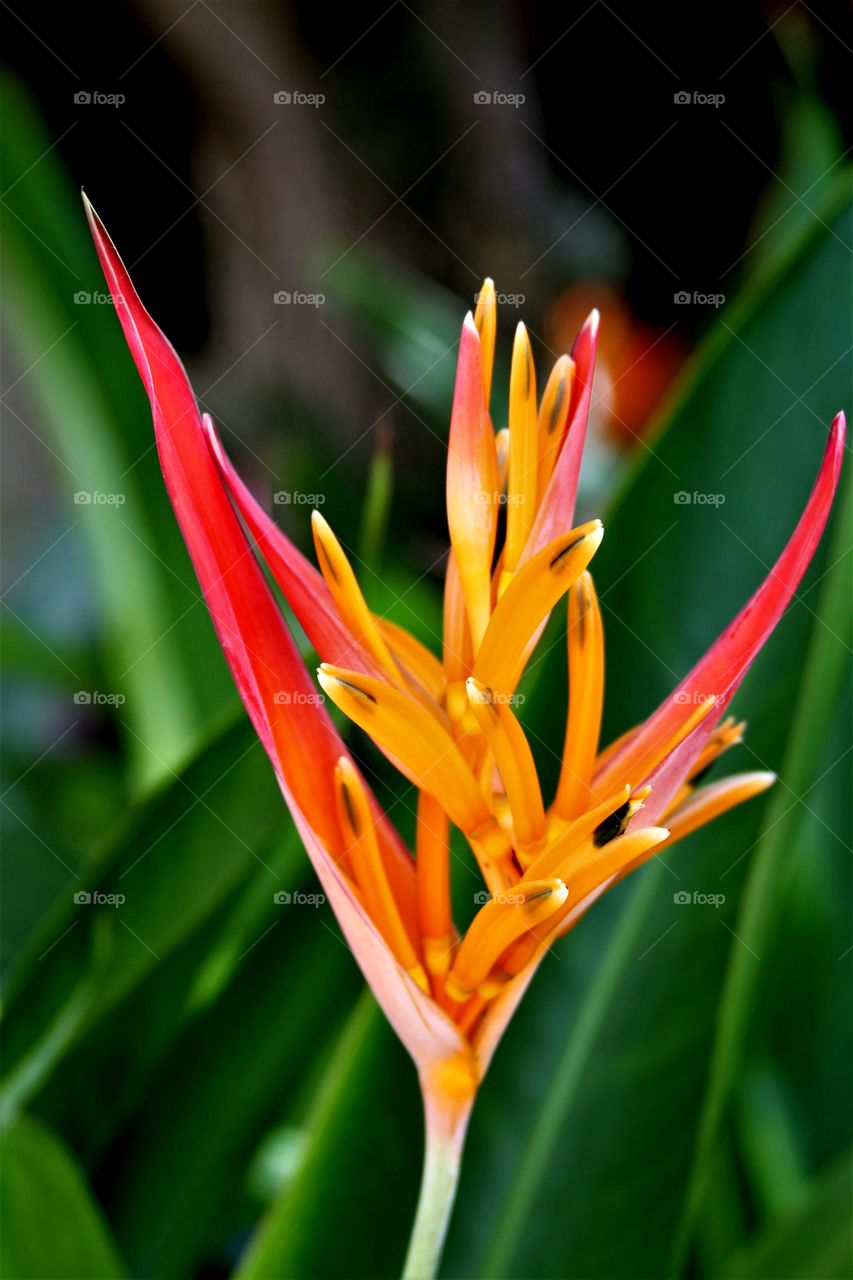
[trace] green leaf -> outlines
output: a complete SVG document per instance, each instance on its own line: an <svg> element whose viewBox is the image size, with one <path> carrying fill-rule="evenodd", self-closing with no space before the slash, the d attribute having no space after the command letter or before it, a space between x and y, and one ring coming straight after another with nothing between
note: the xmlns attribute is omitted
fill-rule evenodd
<svg viewBox="0 0 853 1280"><path fill-rule="evenodd" d="M32 1119L21 1117L3 1137L3 1177L0 1183L3 1229L0 1251L0 1275L17 1280L118 1280L128 1274L110 1238L99 1208L73 1156L55 1135Z"/></svg>
<svg viewBox="0 0 853 1280"><path fill-rule="evenodd" d="M12 1068L46 1037L63 1053L69 1045L62 1037L51 1039L54 1020L62 1023L76 987L91 970L96 930L105 931L109 940L109 961L80 1031L97 1023L205 922L251 874L264 886L271 907L273 891L289 887L272 864L274 845L286 838L294 849L299 847L268 761L249 722L242 717L238 724L217 736L184 771L131 814L123 830L84 877L72 880L21 956L9 982L6 1062ZM46 1079L59 1059L42 1057L38 1080Z"/></svg>
<svg viewBox="0 0 853 1280"><path fill-rule="evenodd" d="M302 1118L292 1107L330 1036L335 1038L358 989L358 975L348 950L325 922L328 906L276 906L271 924L264 924L245 945L250 949L239 970L216 1000L188 1022L157 1071L150 1077L140 1106L104 1158L122 1186L111 1217L118 1240L136 1275L191 1275L201 1262L215 1260L216 1245L224 1252L226 1227L235 1233L246 1228L234 1213L246 1169L257 1146L273 1122L282 1115L301 1134ZM228 936L228 921L221 921L221 932Z"/></svg>
<svg viewBox="0 0 853 1280"><path fill-rule="evenodd" d="M345 1276L367 1280L399 1274L417 1193L421 1139L420 1101L413 1068L368 991L354 1011L325 1074L318 1083L299 1168L258 1228L237 1271L240 1280L283 1280L308 1276Z"/></svg>
<svg viewBox="0 0 853 1280"><path fill-rule="evenodd" d="M783 1220L757 1238L751 1239L745 1247L727 1261L722 1270L720 1280L809 1280L847 1280L853 1272L853 1240L850 1229L850 1205L853 1198L853 1159L848 1157L813 1183L802 1203Z"/></svg>
<svg viewBox="0 0 853 1280"><path fill-rule="evenodd" d="M4 113L16 126L4 132L1 157L9 188L3 201L4 233L8 245L4 282L7 310L16 317L8 332L20 368L19 391L25 406L17 424L42 444L68 499L56 539L70 531L84 542L100 606L100 635L110 695L124 697L122 716L138 786L158 780L184 758L202 721L229 696L226 674L167 501L158 466L147 404L110 305L78 304L77 297L104 295L104 285L80 203L23 88L6 74L0 82ZM213 661L198 661L204 649Z"/></svg>
<svg viewBox="0 0 853 1280"><path fill-rule="evenodd" d="M853 510L853 487L847 483L845 504L836 517L836 535L829 552L830 569L823 585L813 637L798 694L782 774L784 785L776 790L767 807L763 827L742 896L740 912L735 932L742 945L732 950L719 1008L711 1067L694 1163L677 1244L676 1261L684 1259L691 1222L702 1195L702 1175L736 1080L736 1075L750 1031L762 971L753 958L767 953L785 901L778 888L787 884L787 862L803 816L803 806L815 771L814 744L827 736L848 667L850 648L844 636L849 633L849 580L842 564L848 551Z"/></svg>

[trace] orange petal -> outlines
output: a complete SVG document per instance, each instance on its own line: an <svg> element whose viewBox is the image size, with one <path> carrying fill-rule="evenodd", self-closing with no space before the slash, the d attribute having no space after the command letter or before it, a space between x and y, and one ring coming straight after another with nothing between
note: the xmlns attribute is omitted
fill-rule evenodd
<svg viewBox="0 0 853 1280"><path fill-rule="evenodd" d="M497 604L475 661L473 674L484 684L504 694L513 693L521 674L529 640L557 602L572 586L591 560L602 539L603 527L599 520L593 520L554 540L519 570Z"/></svg>

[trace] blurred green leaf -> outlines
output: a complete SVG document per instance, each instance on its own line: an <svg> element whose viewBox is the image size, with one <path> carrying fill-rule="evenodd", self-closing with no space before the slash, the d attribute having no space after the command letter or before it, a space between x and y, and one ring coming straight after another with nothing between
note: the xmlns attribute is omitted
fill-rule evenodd
<svg viewBox="0 0 853 1280"><path fill-rule="evenodd" d="M346 946L323 925L329 907L278 906L272 922L245 943L249 950L237 974L210 1007L191 1020L152 1079L130 1126L122 1132L108 1164L120 1173L121 1192L112 1215L116 1236L136 1275L191 1275L223 1232L217 1221L237 1229L233 1209L252 1152L275 1117L285 1113L293 1124L301 1123L290 1107L329 1036L335 1036L358 990L358 976ZM221 932L228 937L228 921L222 921Z"/></svg>
<svg viewBox="0 0 853 1280"><path fill-rule="evenodd" d="M850 1206L853 1199L853 1159L848 1157L813 1183L804 1201L781 1222L757 1239L753 1239L724 1265L720 1280L815 1280L847 1280L853 1272L853 1239L850 1228Z"/></svg>
<svg viewBox="0 0 853 1280"><path fill-rule="evenodd" d="M77 1164L55 1135L32 1119L21 1117L3 1137L3 1176L0 1186L3 1228L0 1250L0 1274L12 1280L118 1280L128 1274L109 1236L101 1214Z"/></svg>
<svg viewBox="0 0 853 1280"><path fill-rule="evenodd" d="M209 710L222 705L227 687L223 663L217 658L207 667L198 661L199 647L216 654L213 638L167 502L158 468L145 395L131 366L112 307L78 303L78 297L103 295L105 289L80 204L70 187L47 134L21 86L5 75L0 83L4 115L16 125L4 131L0 158L9 185L2 206L7 249L4 278L6 315L16 317L7 334L20 366L20 394L38 412L35 426L13 411L15 417L51 454L69 502L59 534L78 528L84 539L102 611L99 629L110 694L125 697L122 718L131 729L126 739L137 785L161 778L184 757ZM206 639L200 639L199 623L207 629Z"/></svg>
<svg viewBox="0 0 853 1280"><path fill-rule="evenodd" d="M265 880L270 902L283 877L271 864L272 848L285 837L295 848L296 839L268 761L250 724L242 718L237 726L217 735L192 763L129 816L125 828L82 877L72 882L20 956L9 982L6 1063L12 1065L28 1052L62 1013L72 991L91 963L93 930L106 929L111 939L110 961L87 1021L98 1021L204 922L251 873Z"/></svg>
<svg viewBox="0 0 853 1280"><path fill-rule="evenodd" d="M419 1174L420 1134L420 1105L412 1067L369 992L365 992L350 1018L325 1075L319 1080L298 1170L260 1225L236 1272L241 1280L283 1280L311 1276L344 1276L367 1280L398 1274L415 1205ZM373 1222L364 1214L372 1205Z"/></svg>

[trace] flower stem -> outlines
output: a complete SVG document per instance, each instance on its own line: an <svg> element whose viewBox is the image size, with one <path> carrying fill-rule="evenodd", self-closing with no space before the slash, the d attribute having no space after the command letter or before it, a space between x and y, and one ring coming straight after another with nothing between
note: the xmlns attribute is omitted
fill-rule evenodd
<svg viewBox="0 0 853 1280"><path fill-rule="evenodd" d="M429 1087L425 1082L423 1089L425 1124L425 1154L418 1205L403 1272L402 1280L433 1280L439 1264L457 1188L464 1140L474 1099L474 1092L451 1094Z"/></svg>

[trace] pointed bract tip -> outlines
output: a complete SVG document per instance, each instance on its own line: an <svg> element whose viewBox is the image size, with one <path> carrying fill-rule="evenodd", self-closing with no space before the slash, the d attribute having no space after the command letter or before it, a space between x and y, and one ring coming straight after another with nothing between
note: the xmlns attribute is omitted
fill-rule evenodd
<svg viewBox="0 0 853 1280"><path fill-rule="evenodd" d="M839 444L843 445L846 433L846 416L844 411L840 410L835 416L832 421L830 432L831 436L836 438Z"/></svg>
<svg viewBox="0 0 853 1280"><path fill-rule="evenodd" d="M491 691L487 685L475 677L471 676L466 679L466 689L469 700L477 703L481 705L490 705L492 700Z"/></svg>
<svg viewBox="0 0 853 1280"><path fill-rule="evenodd" d="M472 336L479 342L479 334L474 319L473 313L469 310L466 314L463 324L463 330L468 330Z"/></svg>

